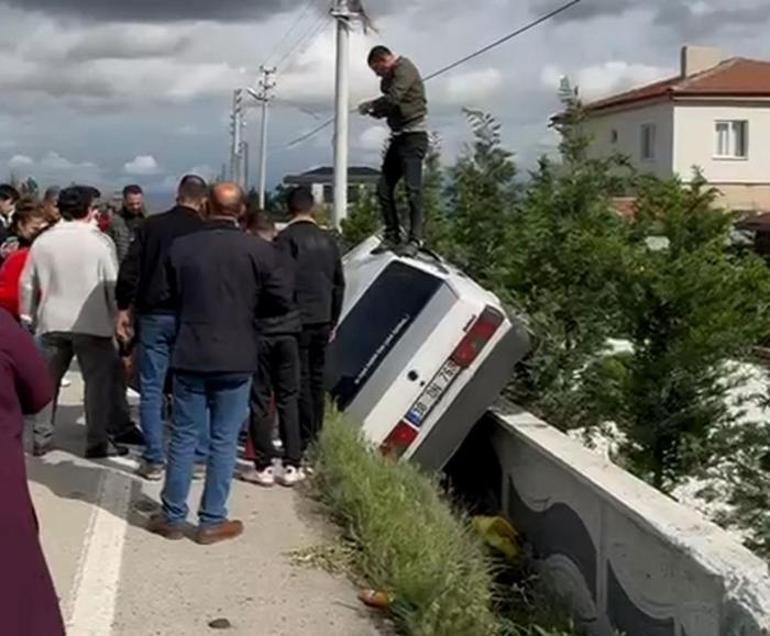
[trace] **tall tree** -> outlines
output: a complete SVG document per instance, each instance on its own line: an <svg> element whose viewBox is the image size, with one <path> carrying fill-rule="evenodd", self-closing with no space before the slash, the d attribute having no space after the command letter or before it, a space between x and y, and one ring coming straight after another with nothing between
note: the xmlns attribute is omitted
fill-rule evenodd
<svg viewBox="0 0 770 636"><path fill-rule="evenodd" d="M629 439L622 450L634 471L660 489L669 489L697 469L705 466L720 453L718 433L736 419L727 402L728 392L741 378L731 379L725 368L731 360L742 359L770 328L770 271L759 257L749 254L736 254L727 249L733 218L715 204L717 194L699 175L690 186L675 179L665 182L652 179L643 180L637 204L639 212L633 226L633 241L619 290L624 324L633 352L619 357L625 371L620 377L620 406L614 417Z"/></svg>

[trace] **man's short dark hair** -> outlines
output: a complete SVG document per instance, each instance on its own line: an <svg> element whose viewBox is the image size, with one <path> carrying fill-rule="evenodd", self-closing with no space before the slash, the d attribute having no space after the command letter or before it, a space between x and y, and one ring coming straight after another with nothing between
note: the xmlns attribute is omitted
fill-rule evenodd
<svg viewBox="0 0 770 636"><path fill-rule="evenodd" d="M101 195L97 189L89 186L71 186L61 191L59 195L58 204L59 210L62 216L66 220L80 220L87 217L94 203Z"/></svg>
<svg viewBox="0 0 770 636"><path fill-rule="evenodd" d="M375 63L383 60L387 58L392 55L392 51L388 48L381 45L379 45L372 48L369 54L367 62L370 66Z"/></svg>
<svg viewBox="0 0 770 636"><path fill-rule="evenodd" d="M143 195L143 190L140 185L134 184L126 186L123 190L123 199L127 198L128 196Z"/></svg>
<svg viewBox="0 0 770 636"><path fill-rule="evenodd" d="M311 192L307 187L296 187L289 191L287 198L287 206L291 215L303 214L311 211L315 205L315 201Z"/></svg>
<svg viewBox="0 0 770 636"><path fill-rule="evenodd" d="M178 199L184 201L201 201L206 199L208 195L208 186L205 180L199 176L195 175L186 175L180 182L178 189Z"/></svg>
<svg viewBox="0 0 770 636"><path fill-rule="evenodd" d="M17 189L12 186L8 184L0 184L0 200L11 200L14 204L20 199L20 194Z"/></svg>

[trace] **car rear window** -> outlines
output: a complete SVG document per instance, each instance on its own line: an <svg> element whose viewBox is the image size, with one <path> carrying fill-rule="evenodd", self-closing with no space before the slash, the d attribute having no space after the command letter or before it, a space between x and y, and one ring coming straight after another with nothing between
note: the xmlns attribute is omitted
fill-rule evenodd
<svg viewBox="0 0 770 636"><path fill-rule="evenodd" d="M390 264L374 282L338 328L337 336L330 349L327 379L327 385L338 407L343 411L351 404L362 388L442 286L442 280L421 270L397 261Z"/></svg>

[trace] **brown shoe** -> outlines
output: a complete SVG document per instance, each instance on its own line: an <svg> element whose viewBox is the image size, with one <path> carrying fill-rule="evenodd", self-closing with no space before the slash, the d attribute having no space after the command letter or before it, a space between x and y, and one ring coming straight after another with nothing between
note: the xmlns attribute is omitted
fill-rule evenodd
<svg viewBox="0 0 770 636"><path fill-rule="evenodd" d="M244 527L242 521L226 521L216 525L205 527L199 527L195 539L198 544L203 545L210 545L237 538L243 533Z"/></svg>
<svg viewBox="0 0 770 636"><path fill-rule="evenodd" d="M166 521L165 517L161 514L151 516L146 529L151 533L158 535L168 540L177 541L185 537L180 524L172 524Z"/></svg>

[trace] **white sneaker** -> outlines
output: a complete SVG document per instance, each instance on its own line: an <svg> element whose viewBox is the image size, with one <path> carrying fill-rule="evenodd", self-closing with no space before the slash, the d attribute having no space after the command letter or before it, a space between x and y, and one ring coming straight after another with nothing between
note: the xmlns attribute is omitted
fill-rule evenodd
<svg viewBox="0 0 770 636"><path fill-rule="evenodd" d="M293 487L304 480L304 475L301 469L292 466L284 467L284 468L277 480L280 485L289 488Z"/></svg>
<svg viewBox="0 0 770 636"><path fill-rule="evenodd" d="M246 482L258 485L264 487L272 487L276 484L275 472L274 468L270 467L262 471L258 471L255 468L241 474L241 479Z"/></svg>

